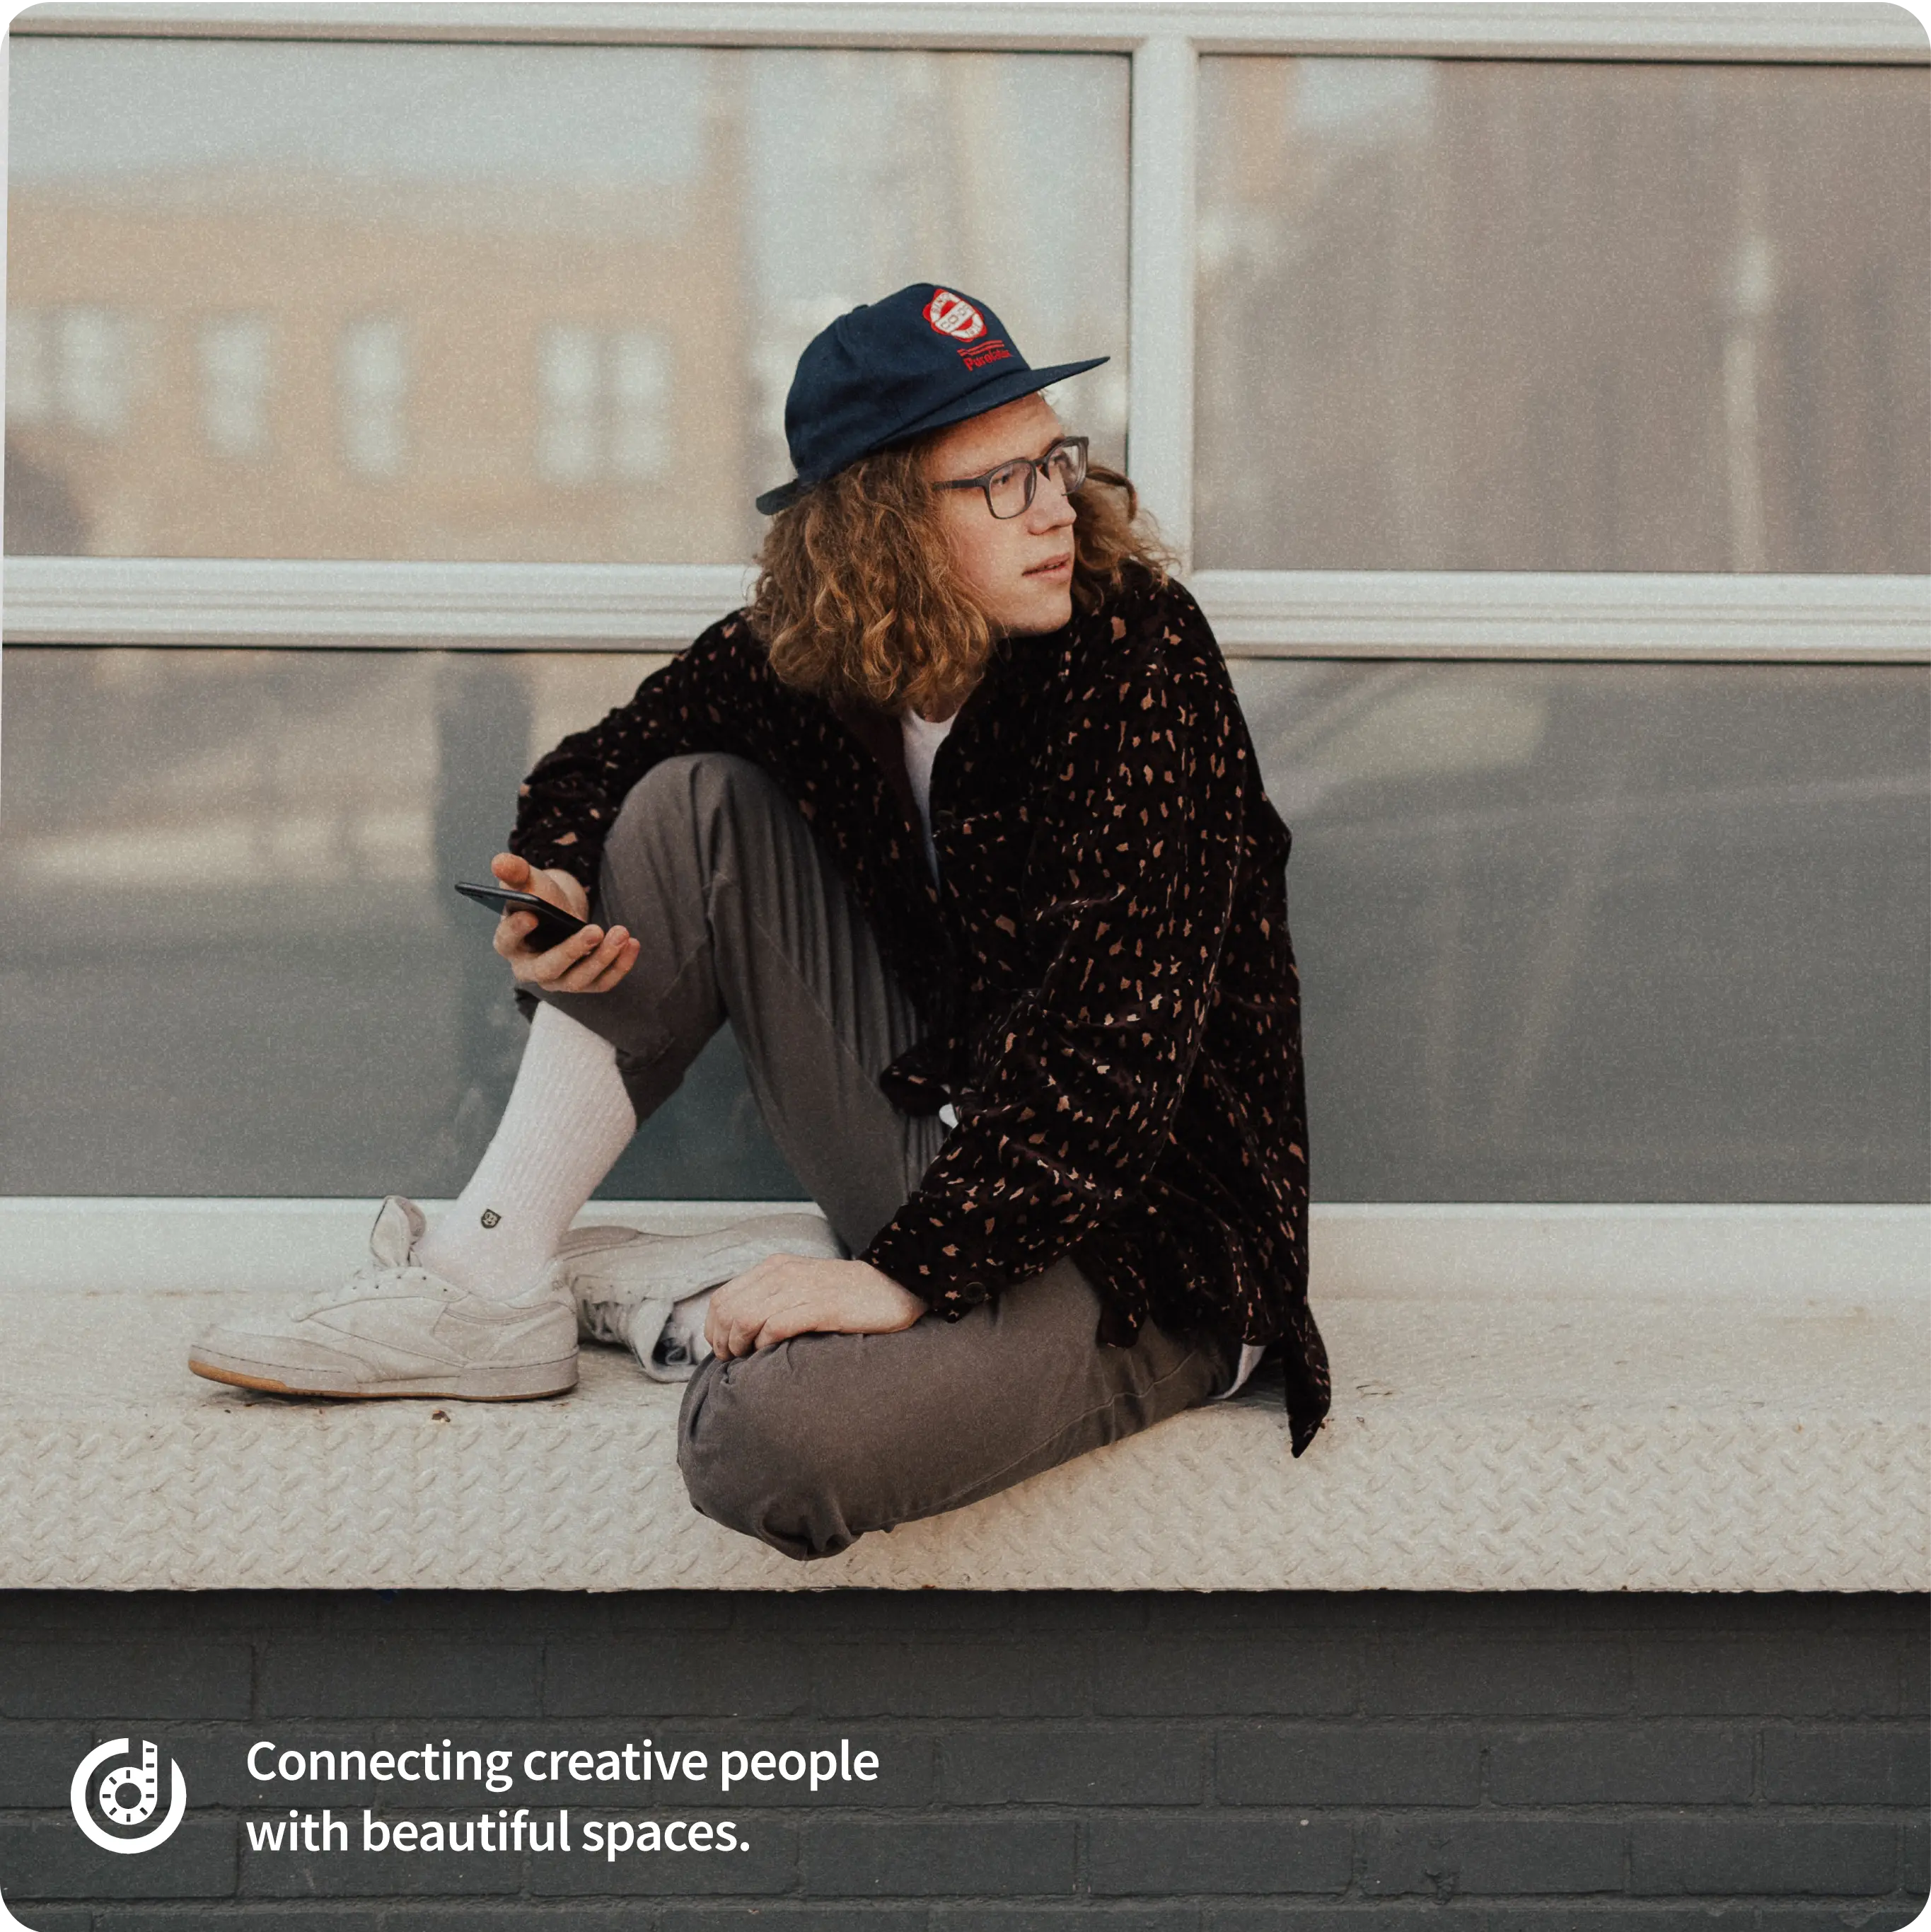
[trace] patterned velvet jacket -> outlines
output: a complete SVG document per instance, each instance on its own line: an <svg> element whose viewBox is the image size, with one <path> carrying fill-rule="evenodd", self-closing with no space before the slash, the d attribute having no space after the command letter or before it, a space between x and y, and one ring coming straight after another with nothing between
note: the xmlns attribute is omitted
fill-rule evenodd
<svg viewBox="0 0 1931 1932"><path fill-rule="evenodd" d="M1186 591L1135 578L1099 609L1048 636L1003 639L938 752L929 796L940 883L930 878L894 719L804 694L780 682L742 612L718 622L598 724L568 737L538 763L524 787L511 848L534 864L566 869L595 889L603 838L629 789L655 762L690 752L730 752L755 760L784 787L853 890L926 1029L920 1042L881 1075L880 1088L904 1112L931 1114L950 1100L958 1121L916 1192L861 1256L949 1317L1070 1255L1102 1298L1102 1343L1129 1342L1141 1322L1272 1346L1283 1363L1293 1453L1311 1442L1330 1403L1326 1354L1306 1300L1307 1163L1297 982L1285 912L1288 832L1264 794L1250 740L1210 628Z"/></svg>

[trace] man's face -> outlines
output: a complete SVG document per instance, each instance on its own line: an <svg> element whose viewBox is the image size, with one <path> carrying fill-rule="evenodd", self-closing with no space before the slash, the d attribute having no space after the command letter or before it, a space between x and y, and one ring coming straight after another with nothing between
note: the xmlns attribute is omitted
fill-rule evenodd
<svg viewBox="0 0 1931 1932"><path fill-rule="evenodd" d="M1042 474L1036 478L1033 503L1017 518L994 518L982 490L945 490L937 493L939 512L955 567L967 592L996 633L1038 634L1057 630L1071 620L1074 509L1059 484ZM1014 458L1037 458L1065 431L1052 408L1036 393L949 427L940 434L928 458L925 476L934 482L979 476Z"/></svg>

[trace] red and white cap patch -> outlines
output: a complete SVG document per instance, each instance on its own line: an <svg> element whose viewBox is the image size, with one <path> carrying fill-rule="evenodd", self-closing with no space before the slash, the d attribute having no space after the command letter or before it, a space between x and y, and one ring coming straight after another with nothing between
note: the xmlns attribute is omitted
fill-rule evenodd
<svg viewBox="0 0 1931 1932"><path fill-rule="evenodd" d="M962 342L972 342L984 334L986 326L983 316L968 300L943 288L936 288L922 313L931 328Z"/></svg>

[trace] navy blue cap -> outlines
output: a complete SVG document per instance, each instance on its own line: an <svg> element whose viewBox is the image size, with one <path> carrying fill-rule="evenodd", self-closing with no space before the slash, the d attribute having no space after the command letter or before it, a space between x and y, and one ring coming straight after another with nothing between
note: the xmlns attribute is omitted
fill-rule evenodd
<svg viewBox="0 0 1931 1932"><path fill-rule="evenodd" d="M838 317L812 340L802 352L785 405L785 434L796 478L758 496L755 507L768 515L790 506L814 485L865 455L988 411L1105 362L1105 356L1036 370L1030 368L998 319L985 304L957 291L919 282Z"/></svg>

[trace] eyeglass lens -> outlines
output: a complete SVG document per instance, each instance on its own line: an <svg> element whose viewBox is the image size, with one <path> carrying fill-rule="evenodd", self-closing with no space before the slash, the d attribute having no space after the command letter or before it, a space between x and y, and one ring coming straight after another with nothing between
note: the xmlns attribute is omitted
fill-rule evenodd
<svg viewBox="0 0 1931 1932"><path fill-rule="evenodd" d="M1040 464L1019 460L1003 466L988 479L987 492L994 517L1009 518L1021 514L1032 502ZM1042 460L1048 472L1064 493L1069 495L1084 482L1086 466L1083 448L1075 442L1057 443Z"/></svg>

